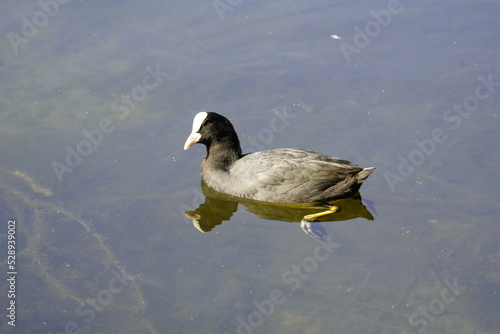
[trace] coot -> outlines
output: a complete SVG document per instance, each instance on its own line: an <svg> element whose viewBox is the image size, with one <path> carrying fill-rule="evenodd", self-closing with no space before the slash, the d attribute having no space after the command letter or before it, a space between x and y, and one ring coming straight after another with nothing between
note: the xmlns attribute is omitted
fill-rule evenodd
<svg viewBox="0 0 500 334"><path fill-rule="evenodd" d="M201 171L203 179L208 186L220 192L233 196L269 202L286 203L302 203L325 202L340 198L349 197L357 193L362 183L373 171L375 167L363 168L345 160L305 150L290 148L274 149L242 154L239 140L234 128L228 119L221 115L213 112L199 112L194 118L192 132L185 143L184 150L188 149L196 143L203 143L208 151L201 165Z"/></svg>

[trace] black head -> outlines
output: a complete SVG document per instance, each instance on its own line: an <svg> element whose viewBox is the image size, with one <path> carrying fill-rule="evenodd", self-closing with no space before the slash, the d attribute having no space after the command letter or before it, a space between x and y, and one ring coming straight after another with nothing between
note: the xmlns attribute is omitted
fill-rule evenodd
<svg viewBox="0 0 500 334"><path fill-rule="evenodd" d="M184 146L184 150L188 149L196 143L202 143L207 147L207 151L210 151L210 148L215 145L227 150L236 151L237 155L241 155L241 150L239 140L233 126L229 120L222 115L212 112L199 112L194 118L192 132L186 141Z"/></svg>

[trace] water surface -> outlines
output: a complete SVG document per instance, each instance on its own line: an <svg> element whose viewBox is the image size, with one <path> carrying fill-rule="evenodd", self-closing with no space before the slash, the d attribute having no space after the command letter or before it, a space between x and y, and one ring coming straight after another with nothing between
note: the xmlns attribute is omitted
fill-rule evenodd
<svg viewBox="0 0 500 334"><path fill-rule="evenodd" d="M398 3L382 1L285 1L243 1L137 2L112 0L98 3L74 1L46 8L38 3L6 1L1 6L0 81L1 220L17 219L16 328L2 322L1 332L10 333L253 333L498 333L499 327L498 223L499 129L498 3L491 1L402 1ZM362 188L363 202L375 219L357 218L321 223L328 237L322 242L305 234L298 223L260 216L242 203L227 202L212 209L228 216L208 231L201 231L183 212L194 210L205 201L200 184L199 166L205 151L200 144L185 152L181 148L190 131L192 119L199 110L216 111L232 119L245 151L293 146L342 157L365 167L378 167ZM4 320L9 286L4 280L1 287ZM6 255L7 229L3 228L0 241ZM5 276L9 269L5 260L1 266Z"/></svg>

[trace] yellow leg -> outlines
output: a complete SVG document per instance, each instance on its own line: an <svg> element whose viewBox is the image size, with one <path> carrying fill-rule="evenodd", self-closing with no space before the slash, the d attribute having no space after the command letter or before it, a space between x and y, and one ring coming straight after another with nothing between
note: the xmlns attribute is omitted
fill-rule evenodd
<svg viewBox="0 0 500 334"><path fill-rule="evenodd" d="M331 214L339 212L341 210L340 207L333 205L326 211L321 212L304 216L303 220L307 222L312 222L317 221L317 218Z"/></svg>

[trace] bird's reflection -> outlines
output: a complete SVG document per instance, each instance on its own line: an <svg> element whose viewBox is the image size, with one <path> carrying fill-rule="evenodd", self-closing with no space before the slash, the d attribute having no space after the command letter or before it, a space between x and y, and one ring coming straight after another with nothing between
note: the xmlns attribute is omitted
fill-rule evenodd
<svg viewBox="0 0 500 334"><path fill-rule="evenodd" d="M185 215L193 221L193 225L200 231L204 233L211 231L216 226L222 224L223 221L228 221L237 209L239 203L243 205L251 212L263 219L290 222L299 222L302 229L307 235L324 241L328 236L321 222L342 221L358 218L364 218L368 220L374 220L373 216L363 204L359 193L353 197L333 201L324 204L312 203L271 203L235 197L218 192L209 187L202 181L201 186L202 191L205 196L205 202L193 211L186 211ZM306 221L304 217L324 210L332 206L336 206L341 209L339 211L319 218L314 222Z"/></svg>

